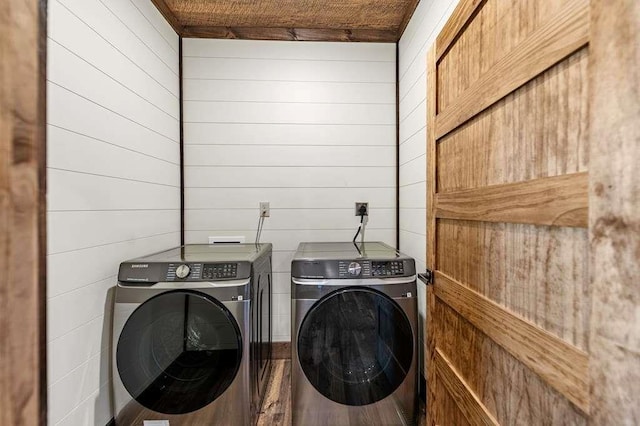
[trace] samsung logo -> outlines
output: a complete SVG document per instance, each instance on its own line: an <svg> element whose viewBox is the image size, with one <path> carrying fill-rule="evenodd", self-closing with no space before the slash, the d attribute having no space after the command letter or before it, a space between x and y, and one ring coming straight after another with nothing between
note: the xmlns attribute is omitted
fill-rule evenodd
<svg viewBox="0 0 640 426"><path fill-rule="evenodd" d="M133 264L132 263L131 268L148 268L149 265L147 264Z"/></svg>

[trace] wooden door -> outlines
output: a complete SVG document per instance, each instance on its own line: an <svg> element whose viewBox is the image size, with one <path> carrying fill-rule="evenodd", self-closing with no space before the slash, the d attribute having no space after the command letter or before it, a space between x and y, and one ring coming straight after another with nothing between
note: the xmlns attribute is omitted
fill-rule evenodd
<svg viewBox="0 0 640 426"><path fill-rule="evenodd" d="M45 257L46 253L45 222L45 114L46 0L11 0L0 2L0 425L46 425L45 296Z"/></svg>
<svg viewBox="0 0 640 426"><path fill-rule="evenodd" d="M589 100L591 160L589 170L589 211L591 310L589 347L590 393L590 420L593 425L640 425L640 169L640 0L592 0L589 51Z"/></svg>
<svg viewBox="0 0 640 426"><path fill-rule="evenodd" d="M461 0L429 54L428 63L428 265L435 273L435 283L428 291L428 425L489 424L586 424L590 410L588 348L590 315L588 205L589 125L589 0Z"/></svg>

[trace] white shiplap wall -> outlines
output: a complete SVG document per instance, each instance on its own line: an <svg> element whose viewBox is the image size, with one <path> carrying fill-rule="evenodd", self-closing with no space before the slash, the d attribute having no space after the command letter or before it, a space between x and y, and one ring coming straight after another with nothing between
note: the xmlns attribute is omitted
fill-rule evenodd
<svg viewBox="0 0 640 426"><path fill-rule="evenodd" d="M355 201L369 201L370 219L366 234L367 240L381 240L395 246L395 44L291 42L185 39L183 43L186 243L205 243L210 235L245 235L247 243L254 240L260 201L270 201L271 217L266 219L261 240L274 244L274 341L290 341L290 261L299 241L347 241L352 239L358 224L354 207Z"/></svg>
<svg viewBox="0 0 640 426"><path fill-rule="evenodd" d="M459 0L421 0L399 42L399 66L400 166L400 250L415 258L418 271L424 271L426 267L426 93L426 59L427 53L446 21L457 4ZM424 347L424 330L422 330L426 314L426 290L424 284L419 282L419 304L421 319L420 348Z"/></svg>
<svg viewBox="0 0 640 426"><path fill-rule="evenodd" d="M178 37L149 0L49 0L47 79L48 193L48 415L50 425L104 425L112 418L110 395L110 314L112 295L119 263L125 259L178 245L180 240L179 185L179 76Z"/></svg>

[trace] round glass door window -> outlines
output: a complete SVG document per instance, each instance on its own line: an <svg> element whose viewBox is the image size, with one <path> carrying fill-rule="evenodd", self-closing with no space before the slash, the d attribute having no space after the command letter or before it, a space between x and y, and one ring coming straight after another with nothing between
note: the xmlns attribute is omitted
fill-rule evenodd
<svg viewBox="0 0 640 426"><path fill-rule="evenodd" d="M236 322L226 307L216 300L201 293L189 291L172 291L153 297L138 307L128 319L119 338L116 354L117 367L121 380L131 396L146 408L165 414L182 414L198 410L215 400L230 386L238 371L242 356L242 344L240 331Z"/></svg>
<svg viewBox="0 0 640 426"><path fill-rule="evenodd" d="M362 406L381 400L394 392L404 380L410 369L414 347L411 325L406 315L395 301L382 293L372 289L359 287L350 287L330 293L313 305L301 324L297 341L299 361L306 376L316 390L332 401L351 406Z"/></svg>

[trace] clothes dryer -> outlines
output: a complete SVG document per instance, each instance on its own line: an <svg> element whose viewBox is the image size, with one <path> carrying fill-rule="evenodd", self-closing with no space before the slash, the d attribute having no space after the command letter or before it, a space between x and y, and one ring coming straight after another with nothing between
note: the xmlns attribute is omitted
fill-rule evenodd
<svg viewBox="0 0 640 426"><path fill-rule="evenodd" d="M301 243L292 261L292 412L293 425L403 425L416 423L418 395L417 344L417 296L415 262L384 243L374 242L359 244L347 243Z"/></svg>
<svg viewBox="0 0 640 426"><path fill-rule="evenodd" d="M255 422L265 390L271 364L271 244L219 244L213 245L187 245L124 262L120 265L114 308L112 367L116 425L144 425L146 421L168 420L171 426L205 424L249 425Z"/></svg>

